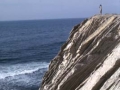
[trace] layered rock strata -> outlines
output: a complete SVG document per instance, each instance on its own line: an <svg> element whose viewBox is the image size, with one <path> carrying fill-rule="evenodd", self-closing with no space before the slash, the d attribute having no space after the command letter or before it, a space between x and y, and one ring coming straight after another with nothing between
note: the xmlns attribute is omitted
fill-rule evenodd
<svg viewBox="0 0 120 90"><path fill-rule="evenodd" d="M58 54L51 62L49 66L49 70L44 75L40 89L41 90L120 90L120 15L97 15L85 20L81 23L75 26L71 32L69 38L61 48Z"/></svg>

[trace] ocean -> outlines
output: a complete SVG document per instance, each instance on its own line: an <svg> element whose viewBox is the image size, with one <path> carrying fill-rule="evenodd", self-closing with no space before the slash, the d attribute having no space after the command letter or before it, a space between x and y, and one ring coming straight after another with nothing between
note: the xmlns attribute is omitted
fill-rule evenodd
<svg viewBox="0 0 120 90"><path fill-rule="evenodd" d="M85 19L76 18L78 19L65 19L37 20L16 21L1 21L0 24L0 90L38 90L39 87L43 76L48 67L49 63L57 54L60 49L61 45L66 41L72 28L79 23Z"/></svg>

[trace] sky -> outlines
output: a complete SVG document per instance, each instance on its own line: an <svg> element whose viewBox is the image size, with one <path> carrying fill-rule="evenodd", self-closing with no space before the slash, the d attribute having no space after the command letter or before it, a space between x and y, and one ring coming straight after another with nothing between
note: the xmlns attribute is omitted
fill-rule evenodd
<svg viewBox="0 0 120 90"><path fill-rule="evenodd" d="M99 13L99 5L102 4L103 8L103 13L115 13L120 14L120 0L0 0L0 21L4 21L19 20L30 20L47 19L52 19L69 18L84 18L89 17L91 16Z"/></svg>

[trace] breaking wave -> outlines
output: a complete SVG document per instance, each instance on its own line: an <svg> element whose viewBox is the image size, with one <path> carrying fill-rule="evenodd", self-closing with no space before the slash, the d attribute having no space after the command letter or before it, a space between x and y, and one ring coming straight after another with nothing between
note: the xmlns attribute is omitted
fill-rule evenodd
<svg viewBox="0 0 120 90"><path fill-rule="evenodd" d="M19 75L32 73L39 70L40 69L42 69L47 68L49 63L43 62L33 62L29 63L24 63L20 64L8 65L4 65L0 66L1 70L0 71L0 79L3 79L9 77L13 77Z"/></svg>

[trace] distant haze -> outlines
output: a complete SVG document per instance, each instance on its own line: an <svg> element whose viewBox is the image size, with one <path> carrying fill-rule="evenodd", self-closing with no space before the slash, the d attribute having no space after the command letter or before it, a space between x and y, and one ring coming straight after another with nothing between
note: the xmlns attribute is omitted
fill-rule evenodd
<svg viewBox="0 0 120 90"><path fill-rule="evenodd" d="M49 19L66 18L82 18L91 16L99 13L99 5L102 4L103 6L103 13L119 13L120 15L120 0L0 0L0 21L19 20L26 20L43 19Z"/></svg>

